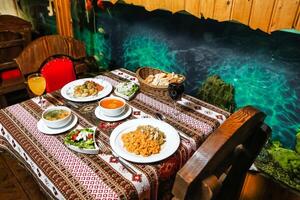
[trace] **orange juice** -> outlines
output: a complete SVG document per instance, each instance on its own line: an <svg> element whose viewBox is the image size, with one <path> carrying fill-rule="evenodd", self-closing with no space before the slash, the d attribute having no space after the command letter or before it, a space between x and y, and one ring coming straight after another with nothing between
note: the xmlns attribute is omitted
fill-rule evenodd
<svg viewBox="0 0 300 200"><path fill-rule="evenodd" d="M46 86L46 81L44 77L40 76L33 76L28 79L28 85L30 89L34 94L39 96L43 94L45 90Z"/></svg>

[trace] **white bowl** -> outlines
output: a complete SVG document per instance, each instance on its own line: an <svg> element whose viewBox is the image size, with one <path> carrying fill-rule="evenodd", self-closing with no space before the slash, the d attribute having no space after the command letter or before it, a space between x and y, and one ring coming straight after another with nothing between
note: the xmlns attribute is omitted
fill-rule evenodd
<svg viewBox="0 0 300 200"><path fill-rule="evenodd" d="M50 128L60 128L66 125L70 122L72 118L72 114L70 109L68 107L62 106L53 106L55 107L51 107L45 110L42 115L42 119L46 126L48 126ZM64 110L70 113L65 117L57 120L48 120L44 118L44 115L49 112L56 110Z"/></svg>
<svg viewBox="0 0 300 200"><path fill-rule="evenodd" d="M100 109L100 110L104 115L112 117L120 115L125 110L126 102L124 99L117 97L108 97L104 98L100 101L99 101L98 105ZM108 100L117 100L122 102L123 104L122 106L115 108L111 108L103 107L102 103Z"/></svg>

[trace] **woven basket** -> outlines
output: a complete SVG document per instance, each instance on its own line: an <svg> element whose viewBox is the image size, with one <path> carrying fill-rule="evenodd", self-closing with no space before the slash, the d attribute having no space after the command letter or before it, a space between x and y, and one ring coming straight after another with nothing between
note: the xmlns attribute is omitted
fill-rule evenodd
<svg viewBox="0 0 300 200"><path fill-rule="evenodd" d="M149 75L153 75L164 72L164 73L168 73L161 70L148 67L141 67L143 68L139 68L136 72L136 76L140 84L140 90L146 93L157 96L158 97L163 99L170 100L171 98L169 97L168 90L168 86L156 86L146 83L145 80ZM183 75L179 75L183 77L182 83L185 79L185 78Z"/></svg>

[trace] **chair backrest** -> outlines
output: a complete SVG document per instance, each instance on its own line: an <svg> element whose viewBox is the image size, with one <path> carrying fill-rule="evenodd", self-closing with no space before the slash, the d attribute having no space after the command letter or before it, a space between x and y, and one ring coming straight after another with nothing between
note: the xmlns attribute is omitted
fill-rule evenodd
<svg viewBox="0 0 300 200"><path fill-rule="evenodd" d="M238 199L246 173L263 147L271 133L271 129L264 123L265 115L264 113L248 105L234 113L213 133L205 141L197 150L184 166L177 173L172 192L175 199L226 199L231 200Z"/></svg>
<svg viewBox="0 0 300 200"><path fill-rule="evenodd" d="M45 77L46 81L46 92L49 93L62 88L64 85L76 79L76 75L74 69L74 65L72 61L72 60L65 56L58 56L60 57L55 57L46 60L45 64L43 64L40 70L41 74Z"/></svg>
<svg viewBox="0 0 300 200"><path fill-rule="evenodd" d="M86 56L85 50L85 46L83 42L76 40L70 37L66 37L57 35L51 35L47 36L43 36L33 41L29 44L26 47L16 59L15 59L21 71L25 76L32 73L39 71L41 67L45 60L52 56L59 55L64 55L69 57L73 59L80 59Z"/></svg>

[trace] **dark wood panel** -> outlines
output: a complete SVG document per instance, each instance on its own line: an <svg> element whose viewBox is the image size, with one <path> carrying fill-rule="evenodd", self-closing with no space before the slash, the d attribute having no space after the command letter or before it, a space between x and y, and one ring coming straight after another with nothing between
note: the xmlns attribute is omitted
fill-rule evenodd
<svg viewBox="0 0 300 200"><path fill-rule="evenodd" d="M6 162L4 157L3 154L1 154L0 159L0 199L24 199L24 200L28 199L28 198L21 185L17 180L11 170L9 166Z"/></svg>
<svg viewBox="0 0 300 200"><path fill-rule="evenodd" d="M241 195L239 200L293 200L300 200L300 195L288 188L279 183L273 181L272 179L262 175L261 173L248 173L248 174L245 180Z"/></svg>
<svg viewBox="0 0 300 200"><path fill-rule="evenodd" d="M29 172L27 172L17 160L13 157L6 153L1 153L0 156L0 199L23 199L42 200L47 198L44 195L40 190L38 184L34 180Z"/></svg>

